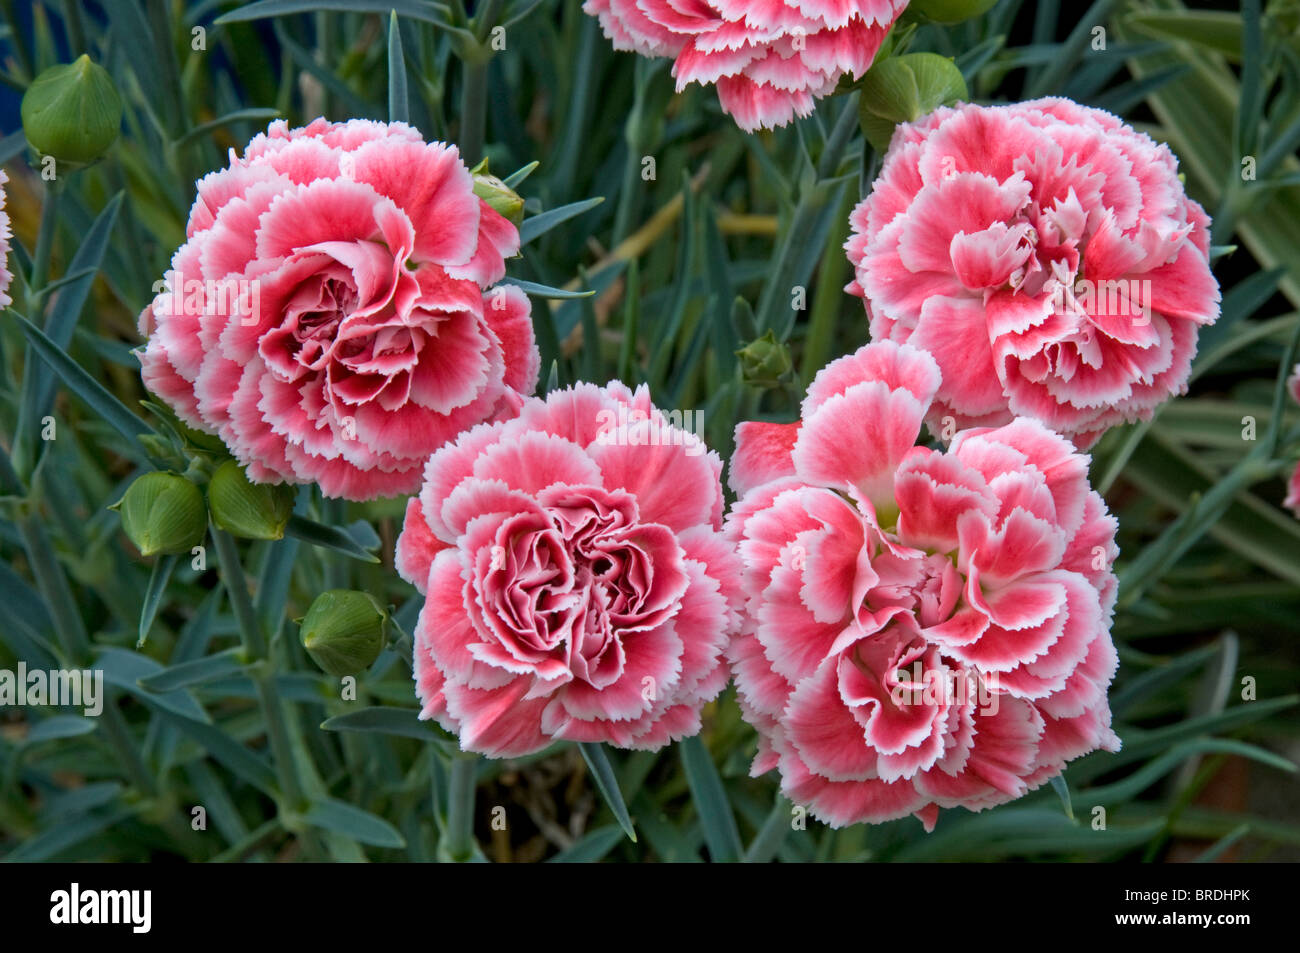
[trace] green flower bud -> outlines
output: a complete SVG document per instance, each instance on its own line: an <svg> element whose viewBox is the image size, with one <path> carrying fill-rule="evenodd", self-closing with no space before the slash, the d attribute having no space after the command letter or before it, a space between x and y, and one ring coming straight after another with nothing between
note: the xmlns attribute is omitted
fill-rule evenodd
<svg viewBox="0 0 1300 953"><path fill-rule="evenodd" d="M522 223L524 212L524 199L500 179L487 173L485 161L479 165L484 170L473 175L473 193L485 201L489 206L518 227Z"/></svg>
<svg viewBox="0 0 1300 953"><path fill-rule="evenodd" d="M370 668L386 643L387 613L372 596L359 590L327 590L316 597L300 625L301 644L319 667L328 674L340 677L356 674Z"/></svg>
<svg viewBox="0 0 1300 953"><path fill-rule="evenodd" d="M888 58L873 65L862 80L859 107L860 120L864 132L873 148L882 153L887 149L896 124L913 121L943 105L947 105L967 98L968 91L962 74L951 59L932 53L913 53Z"/></svg>
<svg viewBox="0 0 1300 953"><path fill-rule="evenodd" d="M136 478L119 502L109 508L119 511L126 535L143 555L187 553L204 539L207 523L206 508L201 491L196 485L176 473L157 471Z"/></svg>
<svg viewBox="0 0 1300 953"><path fill-rule="evenodd" d="M929 19L943 23L955 23L978 16L988 11L998 0L911 0L908 11L918 13Z"/></svg>
<svg viewBox="0 0 1300 953"><path fill-rule="evenodd" d="M53 66L40 74L28 88L21 102L22 125L28 143L40 153L74 165L88 164L101 157L117 139L123 112L122 103L107 71L83 54L74 63Z"/></svg>
<svg viewBox="0 0 1300 953"><path fill-rule="evenodd" d="M255 484L249 481L242 467L235 460L227 460L214 471L208 486L208 499L214 526L240 538L260 540L274 540L282 538L293 509L295 490L287 484Z"/></svg>
<svg viewBox="0 0 1300 953"><path fill-rule="evenodd" d="M781 381L792 369L792 360L788 349L784 343L778 341L773 331L769 329L764 335L752 341L736 353L741 360L742 375L746 383L755 386L771 388L779 385Z"/></svg>

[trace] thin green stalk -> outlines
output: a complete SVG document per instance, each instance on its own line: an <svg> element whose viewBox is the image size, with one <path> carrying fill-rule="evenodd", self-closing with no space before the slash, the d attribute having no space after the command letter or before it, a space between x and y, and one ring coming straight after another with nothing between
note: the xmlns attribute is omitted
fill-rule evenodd
<svg viewBox="0 0 1300 953"><path fill-rule="evenodd" d="M473 18L473 31L478 43L463 45L459 51L463 65L460 133L459 144L462 159L473 167L483 156L486 128L488 65L492 55L487 39L499 16L502 0L487 0Z"/></svg>
<svg viewBox="0 0 1300 953"><path fill-rule="evenodd" d="M825 254L821 263L805 340L800 372L801 379L806 383L829 361L833 350L835 325L844 296L842 290L849 260L840 250L849 232L849 216L854 200L853 193L846 190L828 237Z"/></svg>
<svg viewBox="0 0 1300 953"><path fill-rule="evenodd" d="M290 806L297 807L303 802L303 789L282 703L274 680L275 672L268 655L266 637L252 600L234 539L230 534L213 526L212 531L223 580L229 594L245 652L251 661L261 663L259 672L254 679L282 794Z"/></svg>
<svg viewBox="0 0 1300 953"><path fill-rule="evenodd" d="M642 158L629 140L627 161L624 166L623 177L613 227L613 240L615 245L626 238L631 229L632 219L642 192L641 175L641 164Z"/></svg>
<svg viewBox="0 0 1300 953"><path fill-rule="evenodd" d="M222 863L237 862L241 860L248 854L259 848L266 841L281 829L279 818L271 818L256 828L243 838L232 844L224 851L210 858L209 863Z"/></svg>
<svg viewBox="0 0 1300 953"><path fill-rule="evenodd" d="M49 302L42 292L47 282L50 269L53 244L57 230L62 183L57 178L47 183L28 285L28 311L39 325L43 325L42 315ZM30 477L36 455L34 448L34 424L32 417L39 411L25 399L20 404L13 439L12 454L14 469L26 479ZM29 376L39 359L34 357L29 348L25 355L23 373L25 379Z"/></svg>
<svg viewBox="0 0 1300 953"><path fill-rule="evenodd" d="M231 534L212 526L212 534L216 547L223 580L231 599L232 609L236 618L243 648L250 661L266 660L267 646L265 636L253 603L239 557L237 546Z"/></svg>
<svg viewBox="0 0 1300 953"><path fill-rule="evenodd" d="M32 269L29 281L29 288L34 297L45 285L49 272L52 246L57 226L61 192L61 182L56 178L49 182L47 187L33 255ZM39 313L36 308L29 305L29 309L35 318Z"/></svg>
<svg viewBox="0 0 1300 953"><path fill-rule="evenodd" d="M259 701L267 726L267 734L272 756L275 762L282 794L290 806L297 807L303 803L303 791L299 776L298 765L288 730L285 712L275 681L274 669L269 668L255 678Z"/></svg>
<svg viewBox="0 0 1300 953"><path fill-rule="evenodd" d="M157 789L151 772L136 747L123 715L112 701L107 701L104 705L99 722L105 738L118 756L128 776L140 792L151 797L156 794Z"/></svg>
<svg viewBox="0 0 1300 953"><path fill-rule="evenodd" d="M446 855L456 862L469 861L473 851L473 826L478 760L478 756L459 756L451 760L445 850Z"/></svg>
<svg viewBox="0 0 1300 953"><path fill-rule="evenodd" d="M461 105L461 125L459 143L462 159L470 166L475 165L482 157L486 126L487 84L487 60L481 57L481 50L465 54L463 61L463 79Z"/></svg>

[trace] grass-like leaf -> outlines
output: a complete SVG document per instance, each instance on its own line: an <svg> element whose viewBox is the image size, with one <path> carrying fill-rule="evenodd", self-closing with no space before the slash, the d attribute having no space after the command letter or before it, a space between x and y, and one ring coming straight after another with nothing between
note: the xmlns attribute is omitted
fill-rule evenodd
<svg viewBox="0 0 1300 953"><path fill-rule="evenodd" d="M602 745L598 743L585 743L579 743L579 748L597 786L622 830L632 842L636 842L637 838L614 772Z"/></svg>

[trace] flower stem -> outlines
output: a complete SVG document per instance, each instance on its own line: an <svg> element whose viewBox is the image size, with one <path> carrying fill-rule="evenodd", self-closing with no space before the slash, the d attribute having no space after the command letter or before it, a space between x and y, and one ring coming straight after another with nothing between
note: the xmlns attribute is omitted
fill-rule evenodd
<svg viewBox="0 0 1300 953"><path fill-rule="evenodd" d="M244 650L249 662L265 660L267 653L266 639L251 598L234 539L229 533L214 526L212 530L223 580L229 594Z"/></svg>
<svg viewBox="0 0 1300 953"><path fill-rule="evenodd" d="M35 296L43 289L49 274L52 246L57 226L61 192L61 182L57 177L48 182L33 255L29 286L35 304ZM28 305L33 318L39 318L36 307Z"/></svg>
<svg viewBox="0 0 1300 953"><path fill-rule="evenodd" d="M472 168L482 156L486 122L486 110L487 60L464 58L463 63L463 81L461 105L461 126L459 144L462 160Z"/></svg>
<svg viewBox="0 0 1300 953"><path fill-rule="evenodd" d="M502 0L486 0L473 19L473 32L478 42L463 44L459 51L463 66L463 78L461 108L461 127L459 143L462 160L472 167L483 157L486 126L488 64L492 53L487 41L491 29L496 25Z"/></svg>
<svg viewBox="0 0 1300 953"><path fill-rule="evenodd" d="M229 594L241 637L242 644L249 661L258 664L259 671L254 676L259 702L266 725L267 736L278 777L281 793L290 807L297 808L303 800L303 789L282 703L275 682L275 672L268 655L267 640L250 595L235 541L227 532L213 527L212 534L215 542L223 580Z"/></svg>
<svg viewBox="0 0 1300 953"><path fill-rule="evenodd" d="M805 342L800 377L805 384L809 383L819 370L829 361L834 349L834 334L841 303L846 297L842 290L847 272L848 260L841 247L849 232L849 214L853 206L853 195L846 191L840 202L839 210L828 234L826 249L819 270Z"/></svg>

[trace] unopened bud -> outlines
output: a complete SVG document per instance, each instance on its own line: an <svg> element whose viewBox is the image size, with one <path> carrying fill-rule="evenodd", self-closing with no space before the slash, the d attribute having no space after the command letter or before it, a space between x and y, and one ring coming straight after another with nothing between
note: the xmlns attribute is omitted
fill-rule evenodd
<svg viewBox="0 0 1300 953"><path fill-rule="evenodd" d="M196 485L176 473L157 471L143 475L134 481L120 500L110 508L118 511L121 517L123 530L142 555L187 553L203 540L207 524L206 508L202 493Z"/></svg>
<svg viewBox="0 0 1300 953"><path fill-rule="evenodd" d="M487 160L483 160L472 170L474 194L485 201L489 206L518 227L523 219L525 201L522 197L498 178L488 172Z"/></svg>
<svg viewBox="0 0 1300 953"><path fill-rule="evenodd" d="M887 149L895 127L898 123L914 121L940 107L966 99L968 92L963 76L953 60L933 53L910 53L877 61L862 79L859 101L859 111L862 128L873 148L883 154Z"/></svg>
<svg viewBox="0 0 1300 953"><path fill-rule="evenodd" d="M274 540L282 538L293 509L295 492L288 484L263 484L250 482L241 466L235 460L227 460L216 469L208 485L208 496L213 525L237 537L258 540Z"/></svg>
<svg viewBox="0 0 1300 953"><path fill-rule="evenodd" d="M338 677L358 674L371 666L384 646L386 639L387 614L373 597L364 592L340 589L327 591L318 595L301 621L300 633L301 643L316 664L326 673Z"/></svg>
<svg viewBox="0 0 1300 953"><path fill-rule="evenodd" d="M41 73L29 86L21 101L21 115L23 130L28 143L41 154L52 156L58 161L78 165L90 163L101 157L118 138L123 110L121 100L107 71L83 54L74 63L53 66Z"/></svg>
<svg viewBox="0 0 1300 953"><path fill-rule="evenodd" d="M769 329L764 335L752 341L743 348L736 352L741 361L743 379L748 384L761 387L776 387L792 368L792 360L788 349L784 343L778 341L773 331Z"/></svg>

